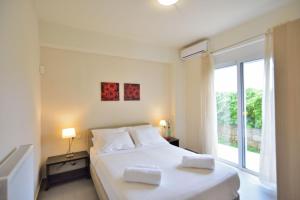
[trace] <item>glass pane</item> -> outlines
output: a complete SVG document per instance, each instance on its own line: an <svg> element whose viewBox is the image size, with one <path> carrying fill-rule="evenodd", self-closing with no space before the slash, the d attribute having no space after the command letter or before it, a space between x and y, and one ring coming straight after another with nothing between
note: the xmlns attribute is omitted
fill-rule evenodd
<svg viewBox="0 0 300 200"><path fill-rule="evenodd" d="M245 110L244 114L245 120L245 156L246 168L259 173L260 152L261 142L262 115L262 99L264 83L263 84L264 76L264 60L256 60L258 61L246 62L244 64L244 94Z"/></svg>
<svg viewBox="0 0 300 200"><path fill-rule="evenodd" d="M217 129L218 133L218 157L231 162L238 164L238 145L237 112L238 107L237 98L237 66L231 66L215 70L215 86L217 109L217 121L218 125Z"/></svg>

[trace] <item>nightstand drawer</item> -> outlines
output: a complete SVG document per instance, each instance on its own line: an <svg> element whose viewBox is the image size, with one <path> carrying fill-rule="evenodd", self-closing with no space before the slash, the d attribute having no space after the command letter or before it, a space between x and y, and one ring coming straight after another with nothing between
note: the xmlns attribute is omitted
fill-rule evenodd
<svg viewBox="0 0 300 200"><path fill-rule="evenodd" d="M73 180L79 178L84 178L82 177L90 178L89 166L90 162L89 155L87 151L82 151L80 152L74 152L72 157L66 157L66 155L60 155L56 156L48 157L46 163L46 180L45 189L48 190L51 186L56 184Z"/></svg>
<svg viewBox="0 0 300 200"><path fill-rule="evenodd" d="M74 170L87 167L86 166L86 161L83 159L79 160L73 161L68 161L66 162L53 165L49 166L49 175L52 175L57 174Z"/></svg>

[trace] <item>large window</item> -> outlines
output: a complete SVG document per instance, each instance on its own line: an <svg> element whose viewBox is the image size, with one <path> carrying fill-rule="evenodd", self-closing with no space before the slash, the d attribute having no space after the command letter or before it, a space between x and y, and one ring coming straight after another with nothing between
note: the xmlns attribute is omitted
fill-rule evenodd
<svg viewBox="0 0 300 200"><path fill-rule="evenodd" d="M234 65L215 70L215 85L217 108L217 119L218 125L217 129L218 133L218 156L221 158L232 162L238 164L238 138L237 115L238 103L237 98L238 94L237 81L237 66Z"/></svg>
<svg viewBox="0 0 300 200"><path fill-rule="evenodd" d="M217 109L218 135L218 157L225 160L236 164L243 168L246 168L254 172L259 172L260 149L261 145L262 109L263 79L264 62L262 59L249 62L240 62L235 65L232 65L221 68L215 69L215 85Z"/></svg>

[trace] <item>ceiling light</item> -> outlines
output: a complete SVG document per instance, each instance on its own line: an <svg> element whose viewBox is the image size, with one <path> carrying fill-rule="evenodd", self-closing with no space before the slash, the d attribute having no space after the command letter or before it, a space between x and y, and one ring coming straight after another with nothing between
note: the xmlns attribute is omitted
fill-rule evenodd
<svg viewBox="0 0 300 200"><path fill-rule="evenodd" d="M179 0L158 0L159 3L165 6L169 6L174 4Z"/></svg>

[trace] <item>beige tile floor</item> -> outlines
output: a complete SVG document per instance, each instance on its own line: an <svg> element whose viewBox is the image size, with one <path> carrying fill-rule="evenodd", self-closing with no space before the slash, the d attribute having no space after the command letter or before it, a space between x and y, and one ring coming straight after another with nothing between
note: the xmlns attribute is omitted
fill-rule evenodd
<svg viewBox="0 0 300 200"><path fill-rule="evenodd" d="M239 170L240 184L240 188L239 192L240 196L240 200L276 200L277 198L275 193L261 186L261 185L258 178L257 177Z"/></svg>
<svg viewBox="0 0 300 200"><path fill-rule="evenodd" d="M98 197L92 181L93 180L89 179L83 178L84 179L80 179L52 187L47 191L41 189L40 194L39 192L38 200L98 200Z"/></svg>
<svg viewBox="0 0 300 200"><path fill-rule="evenodd" d="M52 187L47 191L41 190L39 194L38 200L98 200L98 199L93 183L91 179L81 179L56 186ZM257 177L251 175L245 172L239 171L239 174L241 182L241 186L239 191L240 195L240 200L276 200L276 195L269 191L263 188L259 183Z"/></svg>

